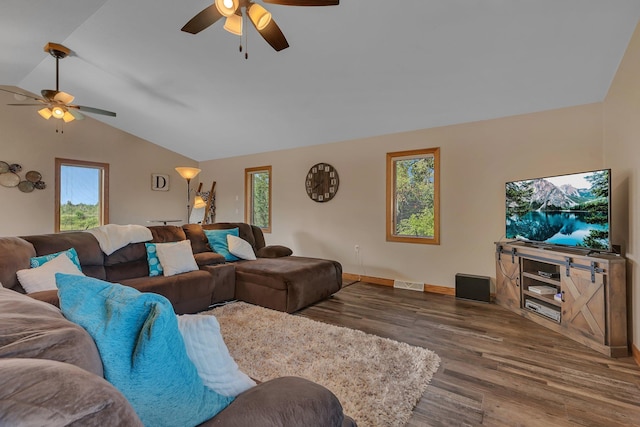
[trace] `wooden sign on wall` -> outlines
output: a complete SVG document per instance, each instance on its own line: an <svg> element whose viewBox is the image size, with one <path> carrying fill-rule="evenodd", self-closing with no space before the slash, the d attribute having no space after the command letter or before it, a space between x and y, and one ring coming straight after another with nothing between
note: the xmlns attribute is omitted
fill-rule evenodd
<svg viewBox="0 0 640 427"><path fill-rule="evenodd" d="M152 191L169 191L169 175L161 174L152 174L151 187Z"/></svg>

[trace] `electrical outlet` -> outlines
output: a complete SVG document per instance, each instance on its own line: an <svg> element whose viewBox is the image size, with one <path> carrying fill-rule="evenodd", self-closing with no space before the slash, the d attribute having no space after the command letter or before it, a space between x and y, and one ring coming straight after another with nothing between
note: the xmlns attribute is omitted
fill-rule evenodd
<svg viewBox="0 0 640 427"><path fill-rule="evenodd" d="M359 253L360 249L360 247L357 243L354 247L355 252L358 253Z"/></svg>

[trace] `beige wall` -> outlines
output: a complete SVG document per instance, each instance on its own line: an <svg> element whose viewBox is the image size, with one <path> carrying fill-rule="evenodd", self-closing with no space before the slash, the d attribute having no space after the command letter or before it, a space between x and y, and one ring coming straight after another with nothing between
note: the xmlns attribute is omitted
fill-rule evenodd
<svg viewBox="0 0 640 427"><path fill-rule="evenodd" d="M197 166L197 162L115 129L89 117L82 121L75 121L65 125L63 134L56 133L56 119L47 121L39 117L35 108L23 107L10 107L5 104L17 102L13 96L0 91L0 160L10 163L17 163L23 166L22 178L27 170L40 171L48 187L44 190L35 190L31 193L22 193L16 188L0 187L0 236L8 236L47 233L54 232L54 157L110 163L110 222L122 224L145 224L148 219L186 219L186 183L173 168L177 166ZM170 174L170 192L151 191L151 173Z"/></svg>
<svg viewBox="0 0 640 427"><path fill-rule="evenodd" d="M272 233L266 236L268 243L289 245L297 255L332 258L341 261L345 272L384 278L424 282L428 284L453 287L456 272L495 277L493 243L504 235L504 185L506 181L602 168L602 104L592 104L583 106L485 121L248 156L202 162L202 179L206 183L217 181L217 221L243 220L244 198L244 168L267 165L273 165L273 216ZM385 242L385 154L388 152L441 146L441 244L437 246ZM314 203L305 194L304 181L308 168L318 162L328 162L337 168L340 178L338 195L328 203ZM354 247L360 245L361 265L356 258Z"/></svg>
<svg viewBox="0 0 640 427"><path fill-rule="evenodd" d="M640 191L638 168L640 164L640 28L636 29L604 103L604 152L605 162L612 168L613 222L613 234L615 239L623 244L627 261L628 300L631 307L630 318L630 331L635 348L640 350L640 280L638 276L638 263L640 255L640 241L637 234L640 229L639 207Z"/></svg>

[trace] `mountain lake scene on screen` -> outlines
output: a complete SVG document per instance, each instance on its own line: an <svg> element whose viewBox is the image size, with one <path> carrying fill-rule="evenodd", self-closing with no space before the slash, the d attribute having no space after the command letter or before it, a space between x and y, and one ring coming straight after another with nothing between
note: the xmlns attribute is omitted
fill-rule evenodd
<svg viewBox="0 0 640 427"><path fill-rule="evenodd" d="M575 246L609 251L609 169L591 172L511 182L506 183L506 237L560 245Z"/></svg>

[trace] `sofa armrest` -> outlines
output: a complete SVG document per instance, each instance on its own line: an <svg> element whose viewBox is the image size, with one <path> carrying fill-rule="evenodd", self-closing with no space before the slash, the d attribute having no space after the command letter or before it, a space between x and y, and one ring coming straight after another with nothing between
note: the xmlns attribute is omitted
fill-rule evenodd
<svg viewBox="0 0 640 427"><path fill-rule="evenodd" d="M49 360L12 358L0 359L0 376L2 383L0 390L0 425L20 427L33 426L81 426L85 427L120 426L143 427L133 408L122 394L103 378L70 364Z"/></svg>
<svg viewBox="0 0 640 427"><path fill-rule="evenodd" d="M226 261L223 255L210 251L205 252L194 253L194 258L199 268L211 265L224 264Z"/></svg>
<svg viewBox="0 0 640 427"><path fill-rule="evenodd" d="M226 408L211 419L199 426L210 427L215 425L234 426L252 426L271 427L294 426L317 427L332 427L355 426L351 419L345 416L341 405L338 399L331 391L320 385L299 377L281 377L257 385L242 393Z"/></svg>
<svg viewBox="0 0 640 427"><path fill-rule="evenodd" d="M256 253L257 258L276 258L289 256L293 253L291 249L287 247L279 245L269 245L271 246L266 246L260 249Z"/></svg>

